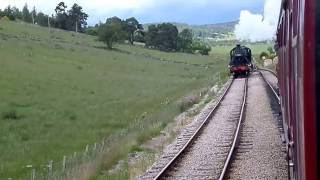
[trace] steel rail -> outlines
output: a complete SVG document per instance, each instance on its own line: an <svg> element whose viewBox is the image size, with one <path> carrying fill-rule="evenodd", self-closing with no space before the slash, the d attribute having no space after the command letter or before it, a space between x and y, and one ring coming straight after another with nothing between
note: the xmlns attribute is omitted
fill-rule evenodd
<svg viewBox="0 0 320 180"><path fill-rule="evenodd" d="M280 98L278 94L272 86L267 80L261 71L258 72L261 74L261 75L263 79L267 84L270 88L273 93L278 101L278 104L280 104ZM262 70L264 70L263 68Z"/></svg>
<svg viewBox="0 0 320 180"><path fill-rule="evenodd" d="M240 116L239 119L236 131L234 135L234 138L227 157L225 161L223 169L220 175L219 180L223 180L226 174L228 168L236 146L238 142L239 138L240 131L243 119L244 119L246 103L247 96L248 82L248 78L246 78L245 83L243 99Z"/></svg>
<svg viewBox="0 0 320 180"><path fill-rule="evenodd" d="M263 68L259 68L258 66L258 70L262 70L267 71L271 73L276 77L278 77L276 73L276 72L273 71L269 69Z"/></svg>
<svg viewBox="0 0 320 180"><path fill-rule="evenodd" d="M227 87L218 101L211 111L208 114L205 119L197 129L195 132L182 148L170 161L153 179L154 180L158 180L164 177L167 171L179 158L192 143L200 133L203 128L205 125L207 123L221 103L221 102L224 98L229 90L234 81L234 79L232 79L230 83Z"/></svg>

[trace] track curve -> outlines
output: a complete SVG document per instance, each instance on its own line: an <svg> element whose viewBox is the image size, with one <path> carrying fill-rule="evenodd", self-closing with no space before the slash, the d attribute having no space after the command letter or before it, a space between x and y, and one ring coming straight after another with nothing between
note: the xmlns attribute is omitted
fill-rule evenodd
<svg viewBox="0 0 320 180"><path fill-rule="evenodd" d="M236 132L239 132L241 122L238 120L241 120L244 112L247 82L247 78L241 78L237 79L234 79L233 82L215 107L210 115L208 115L207 120L202 126L184 146L184 148L154 177L151 179L218 179L222 172L226 161L230 161L231 156L229 152L231 148L234 149L236 142L234 139Z"/></svg>

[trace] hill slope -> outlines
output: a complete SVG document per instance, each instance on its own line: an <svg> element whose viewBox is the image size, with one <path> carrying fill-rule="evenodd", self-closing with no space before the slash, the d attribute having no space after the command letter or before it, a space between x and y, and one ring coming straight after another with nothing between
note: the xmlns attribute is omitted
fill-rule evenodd
<svg viewBox="0 0 320 180"><path fill-rule="evenodd" d="M175 53L165 53L136 46L120 45L114 51L106 50L104 44L97 42L95 37L54 29L50 32L45 28L23 23L0 21L0 140L1 144L0 153L1 166L0 171L0 179L26 179L30 177L30 167L35 168L39 179L47 173L46 165L52 159L54 170L61 170L62 156L67 156L67 168L71 167L78 162L74 160L74 154L83 154L86 145L98 142L105 138L115 138L107 146L114 149L112 156L108 156L103 159L104 165L102 169L107 168L121 158L126 156L131 147L156 134L180 111L178 101L184 96L203 88L215 83L216 79L213 75L219 72L226 72L225 52L210 57Z"/></svg>

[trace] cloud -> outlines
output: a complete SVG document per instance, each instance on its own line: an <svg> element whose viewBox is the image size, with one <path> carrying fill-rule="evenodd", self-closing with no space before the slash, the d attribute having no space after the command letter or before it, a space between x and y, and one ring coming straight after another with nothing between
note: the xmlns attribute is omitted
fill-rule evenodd
<svg viewBox="0 0 320 180"><path fill-rule="evenodd" d="M21 10L25 3L27 3L30 10L34 5L38 11L41 11L47 14L55 14L54 10L56 6L60 1L64 1L68 7L71 7L73 3L76 3L83 7L84 11L89 14L88 22L91 26L100 21L105 21L107 17L116 16L123 18L127 18L133 16L144 23L151 22L178 22L176 21L194 24L208 24L218 22L232 21L236 19L240 10L245 8L251 10L252 12L256 12L262 8L263 2L264 0L186 0L0 0L0 9L4 9L7 5L16 6Z"/></svg>
<svg viewBox="0 0 320 180"><path fill-rule="evenodd" d="M235 26L235 34L238 40L248 40L253 42L258 41L271 40L274 38L276 30L279 12L280 12L280 5L281 1L279 0L266 0L264 6L264 10L263 14L254 14L247 10L242 10L240 13L239 23Z"/></svg>

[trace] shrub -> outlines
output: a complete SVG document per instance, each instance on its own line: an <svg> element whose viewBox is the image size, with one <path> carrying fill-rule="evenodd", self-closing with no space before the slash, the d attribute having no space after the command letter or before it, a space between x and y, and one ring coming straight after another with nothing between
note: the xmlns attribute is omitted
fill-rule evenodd
<svg viewBox="0 0 320 180"><path fill-rule="evenodd" d="M266 52L261 52L260 57L259 55L260 59L263 59L263 57L268 58L269 56L270 55Z"/></svg>
<svg viewBox="0 0 320 180"><path fill-rule="evenodd" d="M10 110L8 111L3 113L2 116L3 119L8 119L17 120L22 118L22 116L18 114L16 110Z"/></svg>
<svg viewBox="0 0 320 180"><path fill-rule="evenodd" d="M180 101L179 105L180 111L183 112L185 111L193 105L199 102L200 100L200 96L198 95L190 95L185 97Z"/></svg>
<svg viewBox="0 0 320 180"><path fill-rule="evenodd" d="M85 32L86 34L94 36L98 36L98 28L92 27L90 27L86 29Z"/></svg>
<svg viewBox="0 0 320 180"><path fill-rule="evenodd" d="M210 50L211 52L211 47L209 46L204 46L203 48L199 50L199 53L202 55L209 55Z"/></svg>
<svg viewBox="0 0 320 180"><path fill-rule="evenodd" d="M106 44L109 49L112 49L113 45L113 43L123 41L125 37L125 34L120 23L112 22L110 23L101 25L98 30L98 40L99 40Z"/></svg>
<svg viewBox="0 0 320 180"><path fill-rule="evenodd" d="M59 44L55 44L54 47L56 49L64 49L63 46Z"/></svg>
<svg viewBox="0 0 320 180"><path fill-rule="evenodd" d="M10 21L10 19L6 16L2 17L0 19L6 21Z"/></svg>
<svg viewBox="0 0 320 180"><path fill-rule="evenodd" d="M202 55L209 55L209 53L211 50L211 46L210 46L207 44L201 41L195 41L195 43L194 41L192 45L192 49L194 52L198 52Z"/></svg>

